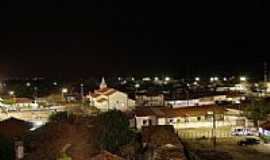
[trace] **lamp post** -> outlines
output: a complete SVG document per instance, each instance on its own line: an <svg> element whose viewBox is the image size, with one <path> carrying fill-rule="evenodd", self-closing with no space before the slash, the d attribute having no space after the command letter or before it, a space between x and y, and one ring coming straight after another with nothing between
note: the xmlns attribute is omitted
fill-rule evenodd
<svg viewBox="0 0 270 160"><path fill-rule="evenodd" d="M68 93L68 89L66 88L62 88L61 93L63 102L65 100L64 95L64 94Z"/></svg>
<svg viewBox="0 0 270 160"><path fill-rule="evenodd" d="M9 96L13 98L15 98L15 91L12 90L8 92Z"/></svg>
<svg viewBox="0 0 270 160"><path fill-rule="evenodd" d="M136 98L138 89L140 86L141 85L137 83L136 85L135 83L135 100Z"/></svg>
<svg viewBox="0 0 270 160"><path fill-rule="evenodd" d="M81 90L81 98L83 104L84 102L84 84L82 83L80 84Z"/></svg>
<svg viewBox="0 0 270 160"><path fill-rule="evenodd" d="M38 89L35 85L34 90L34 97L33 95L34 99L36 99L38 98L38 92L37 91Z"/></svg>
<svg viewBox="0 0 270 160"><path fill-rule="evenodd" d="M207 114L212 115L212 123L213 121L212 128L212 136L213 146L215 149L216 143L216 120L215 109Z"/></svg>

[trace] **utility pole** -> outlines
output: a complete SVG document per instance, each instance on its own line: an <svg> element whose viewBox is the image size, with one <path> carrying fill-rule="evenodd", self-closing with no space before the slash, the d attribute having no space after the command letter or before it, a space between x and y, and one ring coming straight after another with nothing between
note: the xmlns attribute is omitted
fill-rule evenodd
<svg viewBox="0 0 270 160"><path fill-rule="evenodd" d="M268 66L267 62L264 62L264 81L265 83L268 82Z"/></svg>
<svg viewBox="0 0 270 160"><path fill-rule="evenodd" d="M213 125L212 132L213 146L215 149L216 143L216 121L215 108L213 111Z"/></svg>
<svg viewBox="0 0 270 160"><path fill-rule="evenodd" d="M80 89L81 94L80 92L81 96L81 100L83 104L84 102L84 84L82 82L80 85L81 89L80 87L81 91Z"/></svg>

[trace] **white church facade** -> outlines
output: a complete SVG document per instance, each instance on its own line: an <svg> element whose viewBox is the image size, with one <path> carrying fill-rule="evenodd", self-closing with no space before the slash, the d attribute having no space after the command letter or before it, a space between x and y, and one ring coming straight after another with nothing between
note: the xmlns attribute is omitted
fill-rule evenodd
<svg viewBox="0 0 270 160"><path fill-rule="evenodd" d="M90 92L88 96L86 97L89 99L90 103L90 105L97 107L102 112L110 110L115 109L123 111L127 111L132 109L135 105L135 101L131 99L129 99L128 95L125 93L117 90L113 88L109 88L106 83L103 77L102 80L98 90L94 90L94 92Z"/></svg>

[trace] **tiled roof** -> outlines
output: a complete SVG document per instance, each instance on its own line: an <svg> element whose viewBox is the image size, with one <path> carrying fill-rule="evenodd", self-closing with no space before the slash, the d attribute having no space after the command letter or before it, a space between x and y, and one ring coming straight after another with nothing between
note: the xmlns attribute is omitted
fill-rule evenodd
<svg viewBox="0 0 270 160"><path fill-rule="evenodd" d="M270 121L266 121L266 122L260 125L260 127L266 130L270 130Z"/></svg>
<svg viewBox="0 0 270 160"><path fill-rule="evenodd" d="M117 92L118 91L112 88L102 88L104 89L95 90L95 93L91 93L90 91L89 95L94 98L97 98L103 95L105 96L109 96Z"/></svg>
<svg viewBox="0 0 270 160"><path fill-rule="evenodd" d="M15 99L16 103L31 103L34 101L28 98L17 98Z"/></svg>
<svg viewBox="0 0 270 160"><path fill-rule="evenodd" d="M90 93L90 96L94 98L96 98L102 95L95 93Z"/></svg>
<svg viewBox="0 0 270 160"><path fill-rule="evenodd" d="M109 153L111 152L104 151L102 152L93 158L90 159L93 160L124 160L124 159L116 155Z"/></svg>
<svg viewBox="0 0 270 160"><path fill-rule="evenodd" d="M32 123L28 122L18 119L11 117L11 118L1 121L0 122L0 134L11 138L19 137L23 137L24 136L28 133L29 133L31 128L32 128Z"/></svg>
<svg viewBox="0 0 270 160"><path fill-rule="evenodd" d="M117 92L116 90L112 89L112 90L104 94L107 96L109 96Z"/></svg>
<svg viewBox="0 0 270 160"><path fill-rule="evenodd" d="M149 116L166 117L179 117L192 116L205 115L209 113L207 112L214 112L218 114L221 114L225 112L226 110L226 109L212 105L210 106L201 106L182 108L166 108L168 107L160 108L156 108L158 107L153 108L149 107L136 110L135 113L137 117Z"/></svg>
<svg viewBox="0 0 270 160"><path fill-rule="evenodd" d="M102 98L96 101L100 103L107 101L107 99L106 98Z"/></svg>
<svg viewBox="0 0 270 160"><path fill-rule="evenodd" d="M96 90L97 92L104 93L110 90L114 90L111 88L107 88L109 87L105 88L104 88Z"/></svg>

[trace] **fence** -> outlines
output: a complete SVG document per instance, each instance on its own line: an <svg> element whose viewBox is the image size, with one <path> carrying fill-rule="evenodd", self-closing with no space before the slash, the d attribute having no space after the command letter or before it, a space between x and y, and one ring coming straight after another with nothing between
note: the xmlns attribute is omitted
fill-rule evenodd
<svg viewBox="0 0 270 160"><path fill-rule="evenodd" d="M215 135L216 138L228 138L232 137L231 132L231 128L218 128L213 131L211 128L201 128L197 129L181 129L177 130L177 132L178 136L182 139L190 139L207 138L211 138Z"/></svg>

